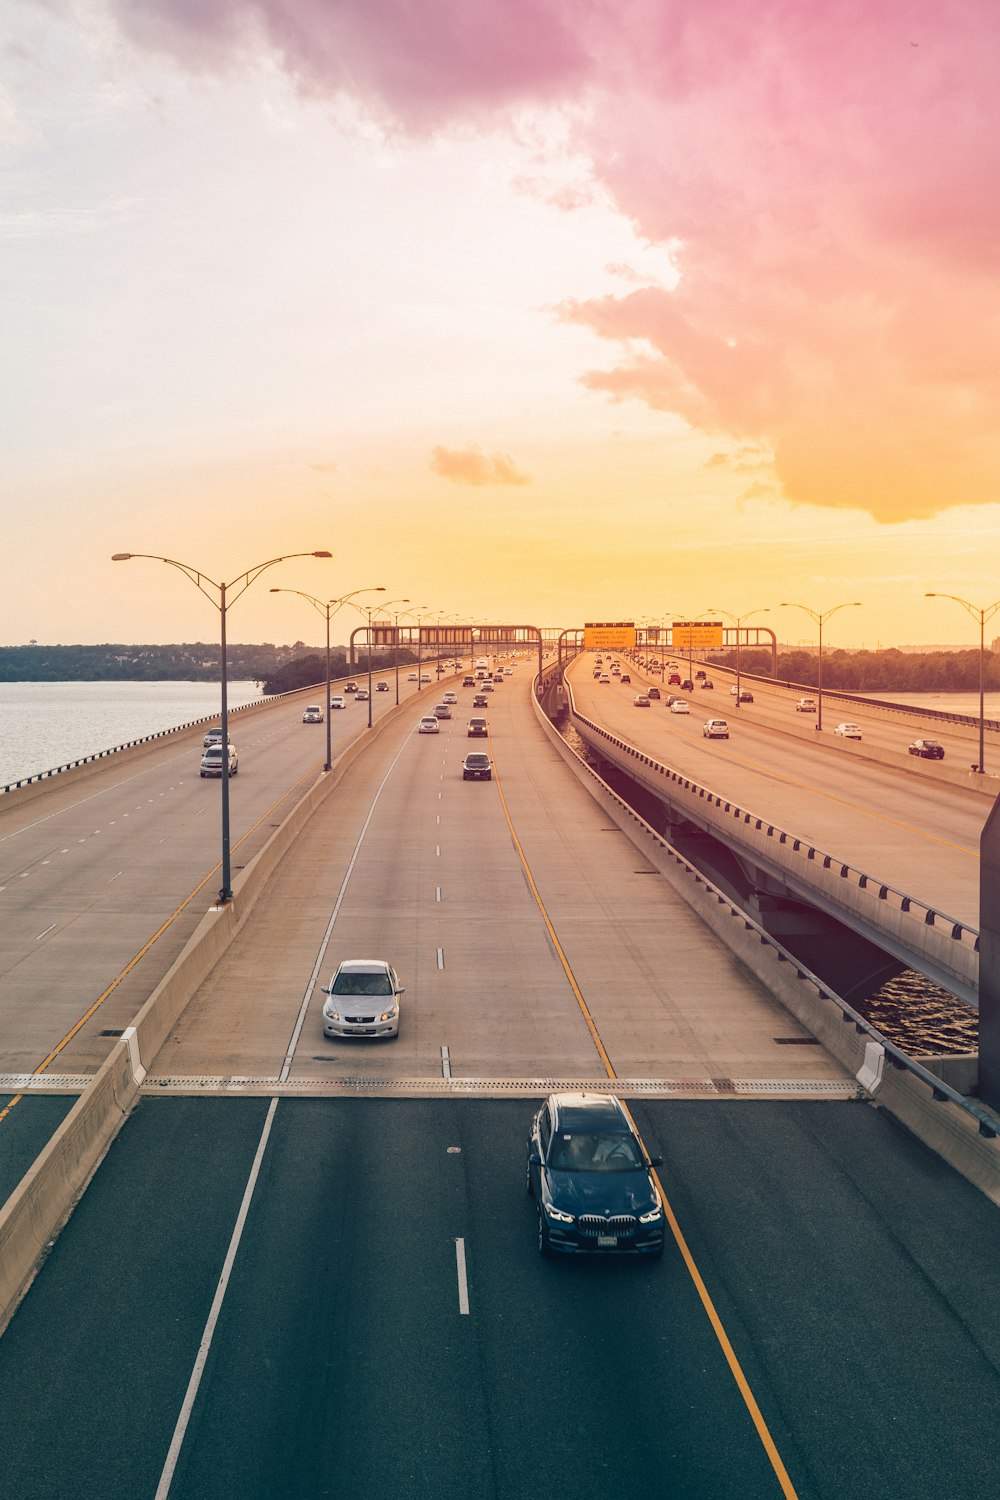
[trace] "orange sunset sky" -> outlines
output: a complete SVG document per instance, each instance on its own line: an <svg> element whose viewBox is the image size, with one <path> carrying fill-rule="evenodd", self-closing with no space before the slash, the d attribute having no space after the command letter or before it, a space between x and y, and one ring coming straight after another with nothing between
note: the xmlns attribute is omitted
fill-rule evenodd
<svg viewBox="0 0 1000 1500"><path fill-rule="evenodd" d="M815 631L789 599L823 611L851 599L824 634L829 646L978 642L978 625L937 589L985 606L1000 598L1000 192L1000 11L992 0L828 0L503 0L238 0L205 6L153 0L8 0L0 24L4 385L2 643L214 640L218 620L189 583L157 562L110 563L113 551L171 555L225 581L275 555L327 547L333 561L298 560L271 569L232 610L230 640L320 641L322 622L281 586L331 598L370 583L452 617L566 627L591 619L686 617L769 608L781 639L809 642Z"/></svg>

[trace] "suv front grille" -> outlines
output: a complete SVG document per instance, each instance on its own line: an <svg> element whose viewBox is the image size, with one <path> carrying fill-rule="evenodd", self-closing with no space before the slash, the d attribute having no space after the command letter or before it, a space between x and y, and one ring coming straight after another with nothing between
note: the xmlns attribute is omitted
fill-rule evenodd
<svg viewBox="0 0 1000 1500"><path fill-rule="evenodd" d="M614 1234L619 1236L634 1232L638 1222L634 1215L623 1214L607 1218L597 1215L583 1215L577 1220L581 1234L595 1236L599 1234Z"/></svg>

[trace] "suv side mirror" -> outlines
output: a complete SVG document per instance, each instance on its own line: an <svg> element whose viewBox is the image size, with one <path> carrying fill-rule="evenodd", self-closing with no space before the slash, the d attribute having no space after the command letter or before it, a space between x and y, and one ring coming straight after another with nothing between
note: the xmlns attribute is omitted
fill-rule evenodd
<svg viewBox="0 0 1000 1500"><path fill-rule="evenodd" d="M663 1163L663 1156L658 1154L649 1157L649 1164L650 1168L655 1168L661 1166Z"/></svg>
<svg viewBox="0 0 1000 1500"><path fill-rule="evenodd" d="M540 1166L542 1163L541 1155L537 1152L532 1152L529 1156L529 1163L534 1166Z"/></svg>
<svg viewBox="0 0 1000 1500"><path fill-rule="evenodd" d="M330 987L324 986L320 987L322 993L327 994L327 995L331 993Z"/></svg>

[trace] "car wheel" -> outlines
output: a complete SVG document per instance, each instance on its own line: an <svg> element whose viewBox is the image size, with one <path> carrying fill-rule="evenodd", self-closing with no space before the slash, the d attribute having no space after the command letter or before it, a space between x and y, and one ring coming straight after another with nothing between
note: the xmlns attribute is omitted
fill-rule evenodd
<svg viewBox="0 0 1000 1500"><path fill-rule="evenodd" d="M539 1210L538 1219L538 1247L539 1253L544 1257L551 1255L551 1250L549 1230L541 1210Z"/></svg>

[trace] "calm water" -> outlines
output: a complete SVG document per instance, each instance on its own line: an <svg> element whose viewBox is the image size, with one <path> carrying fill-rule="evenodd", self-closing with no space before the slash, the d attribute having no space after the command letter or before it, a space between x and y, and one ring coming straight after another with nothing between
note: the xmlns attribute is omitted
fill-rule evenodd
<svg viewBox="0 0 1000 1500"><path fill-rule="evenodd" d="M126 682L0 683L0 786L155 733L220 713L220 687L212 682ZM229 708L258 700L262 696L256 682L229 683Z"/></svg>

